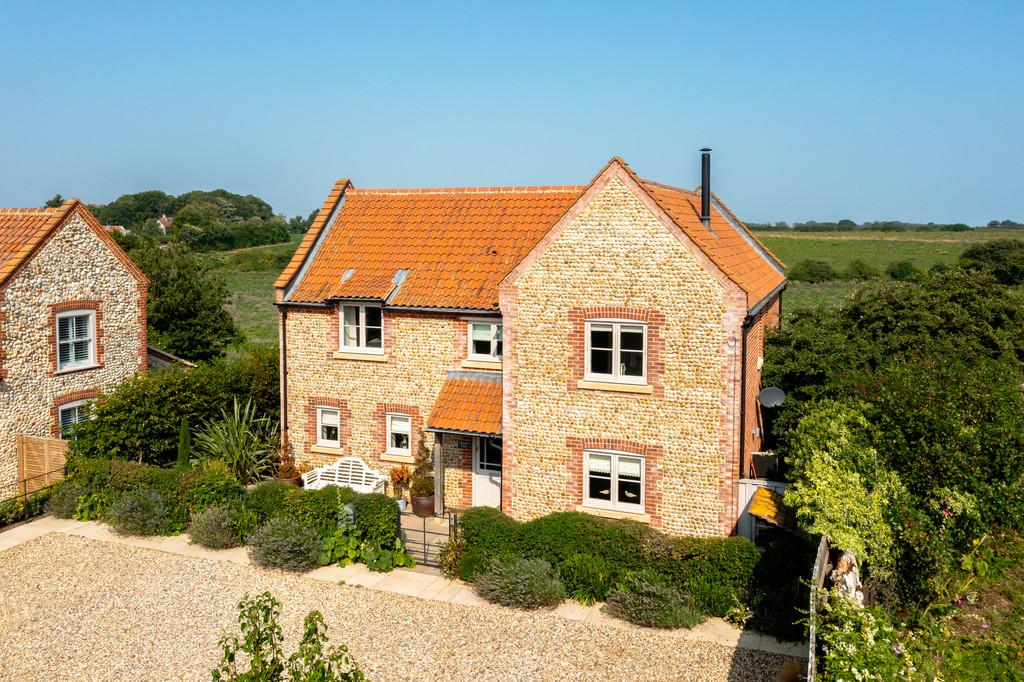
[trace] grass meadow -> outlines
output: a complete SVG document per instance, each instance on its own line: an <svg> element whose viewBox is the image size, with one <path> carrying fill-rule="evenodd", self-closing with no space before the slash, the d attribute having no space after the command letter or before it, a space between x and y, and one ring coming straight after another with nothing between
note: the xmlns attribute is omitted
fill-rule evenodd
<svg viewBox="0 0 1024 682"><path fill-rule="evenodd" d="M970 244L998 238L1024 238L1022 231L981 229L968 232L909 232L803 233L758 232L757 236L789 267L802 260L820 260L828 262L841 272L852 260L859 259L883 272L890 262L907 260L923 270L939 263L952 264ZM211 266L222 274L232 295L230 311L251 344L277 344L277 312L273 302L273 284L301 241L302 235L296 235L287 243L208 254ZM790 282L783 296L783 312L808 307L836 306L851 294L857 285L847 280L820 283Z"/></svg>

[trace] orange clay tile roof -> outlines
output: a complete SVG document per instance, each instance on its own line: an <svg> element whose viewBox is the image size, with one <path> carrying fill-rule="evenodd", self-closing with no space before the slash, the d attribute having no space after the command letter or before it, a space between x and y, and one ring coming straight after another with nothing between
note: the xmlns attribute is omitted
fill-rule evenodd
<svg viewBox="0 0 1024 682"><path fill-rule="evenodd" d="M0 284L4 283L8 278L32 253L35 249L68 214L75 204L68 202L59 207L49 208L0 208Z"/></svg>
<svg viewBox="0 0 1024 682"><path fill-rule="evenodd" d="M288 302L321 303L338 298L382 299L390 306L482 310L498 310L498 286L588 188L581 186L426 189L354 189L348 180L338 180L291 262L274 285L280 289L295 286L286 296ZM616 156L606 167L619 163L653 200L746 294L751 308L785 281L780 264L715 197L710 233L700 220L700 193L642 180Z"/></svg>
<svg viewBox="0 0 1024 682"><path fill-rule="evenodd" d="M495 435L502 434L502 389L501 374L494 372L482 372L459 370L450 370L428 420L428 428L443 431L455 431Z"/></svg>

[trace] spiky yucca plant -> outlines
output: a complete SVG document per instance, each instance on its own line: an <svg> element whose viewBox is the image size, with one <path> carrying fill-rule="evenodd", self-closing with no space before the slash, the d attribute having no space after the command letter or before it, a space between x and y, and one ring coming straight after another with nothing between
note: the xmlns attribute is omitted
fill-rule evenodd
<svg viewBox="0 0 1024 682"><path fill-rule="evenodd" d="M267 416L258 416L251 400L247 400L242 406L235 397L232 414L222 409L222 420L208 423L195 436L195 447L201 459L220 459L239 481L245 484L259 481L273 476L278 455L277 449L277 427Z"/></svg>

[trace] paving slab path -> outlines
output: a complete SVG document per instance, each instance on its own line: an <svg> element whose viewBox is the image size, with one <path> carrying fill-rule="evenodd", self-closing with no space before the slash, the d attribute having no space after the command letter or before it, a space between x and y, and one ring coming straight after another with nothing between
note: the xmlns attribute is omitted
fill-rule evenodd
<svg viewBox="0 0 1024 682"><path fill-rule="evenodd" d="M421 568L374 574L361 565L324 567L299 575L250 567L245 549L211 550L189 544L187 536L129 539L113 534L104 525L46 518L0 533L0 607L0 678L21 680L82 679L206 679L217 658L216 640L227 631L236 632L236 603L243 596L269 590L283 603L286 642L296 642L302 617L312 608L323 611L333 642L345 642L372 679L621 679L774 680L786 654L799 654L799 647L738 630L717 618L693 630L662 631L640 628L605 616L598 610L567 602L553 611L525 612L491 605L478 598L468 586Z"/></svg>

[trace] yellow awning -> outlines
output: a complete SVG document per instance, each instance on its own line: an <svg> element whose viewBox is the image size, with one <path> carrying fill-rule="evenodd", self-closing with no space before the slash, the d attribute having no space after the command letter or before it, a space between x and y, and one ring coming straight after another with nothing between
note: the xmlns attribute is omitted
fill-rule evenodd
<svg viewBox="0 0 1024 682"><path fill-rule="evenodd" d="M771 524L793 532L798 532L793 511L784 505L782 496L766 487L759 487L751 499L748 509L750 514Z"/></svg>

